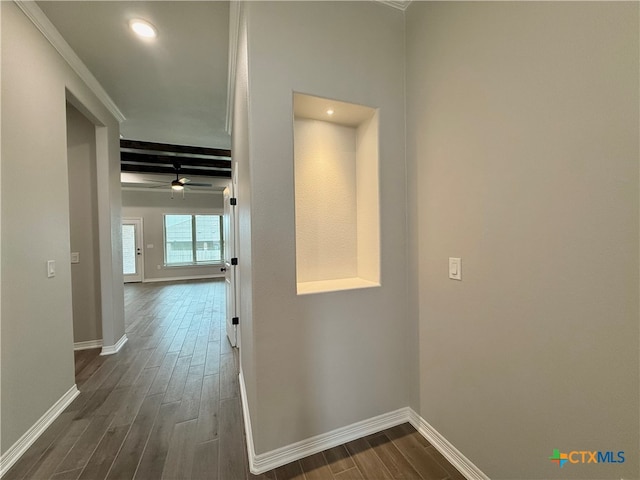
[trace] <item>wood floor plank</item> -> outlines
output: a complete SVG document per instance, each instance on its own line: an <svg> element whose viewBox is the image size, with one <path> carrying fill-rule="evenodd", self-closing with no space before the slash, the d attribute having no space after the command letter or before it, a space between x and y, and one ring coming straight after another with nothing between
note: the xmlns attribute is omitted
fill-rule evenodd
<svg viewBox="0 0 640 480"><path fill-rule="evenodd" d="M246 477L247 473L247 467L245 462L243 453L245 448L244 437L242 412L239 398L220 399L219 407L220 411L219 451L220 463L219 476L220 480L235 480Z"/></svg>
<svg viewBox="0 0 640 480"><path fill-rule="evenodd" d="M105 360L101 361L93 360L92 365L95 361L97 368L83 383L81 378L81 392L89 392L97 390L117 366L118 364L118 358L117 358L112 355L108 356L107 355ZM97 359L104 359L106 356L101 356ZM90 367L89 365L81 374ZM77 385L79 380L77 379Z"/></svg>
<svg viewBox="0 0 640 480"><path fill-rule="evenodd" d="M175 424L174 430L169 447L161 478L164 480L189 480L192 472L195 448L195 442L196 420L189 421Z"/></svg>
<svg viewBox="0 0 640 480"><path fill-rule="evenodd" d="M149 360L146 365L146 368L155 367L161 365L171 345L178 330L176 325L172 325L167 331L165 335L158 344L154 352Z"/></svg>
<svg viewBox="0 0 640 480"><path fill-rule="evenodd" d="M100 480L105 478L117 454L120 449L129 430L130 425L122 425L114 427L110 427L105 434L84 468L81 473L78 480Z"/></svg>
<svg viewBox="0 0 640 480"><path fill-rule="evenodd" d="M169 353L174 352L178 354L181 350L187 334L188 329L181 326L177 332L168 350Z"/></svg>
<svg viewBox="0 0 640 480"><path fill-rule="evenodd" d="M139 354L136 358L131 364L128 370L124 374L121 378L116 387L124 387L133 386L136 380L146 365L154 351L154 349L149 349L141 350Z"/></svg>
<svg viewBox="0 0 640 480"><path fill-rule="evenodd" d="M305 480L304 474L302 469L298 461L295 461L278 468L275 471L277 480Z"/></svg>
<svg viewBox="0 0 640 480"><path fill-rule="evenodd" d="M356 466L352 468L347 470L346 470L334 475L334 480L365 480L361 473Z"/></svg>
<svg viewBox="0 0 640 480"><path fill-rule="evenodd" d="M451 463L447 461L445 457L436 450L434 446L430 446L425 449L427 453L435 459L440 466L441 466L448 472L450 480L467 480Z"/></svg>
<svg viewBox="0 0 640 480"><path fill-rule="evenodd" d="M208 340L207 335L198 333L196 340L194 349L192 357L191 366L203 365L205 364L208 345Z"/></svg>
<svg viewBox="0 0 640 480"><path fill-rule="evenodd" d="M210 326L209 337L209 341L211 342L220 343L220 334L221 330L220 325L219 325L217 320L213 316Z"/></svg>
<svg viewBox="0 0 640 480"><path fill-rule="evenodd" d="M49 476L50 480L77 480L83 468L79 468L74 470L68 471L64 471L56 474L50 477Z"/></svg>
<svg viewBox="0 0 640 480"><path fill-rule="evenodd" d="M220 342L208 342L207 352L205 364L205 370L204 375L213 375L219 373L220 363Z"/></svg>
<svg viewBox="0 0 640 480"><path fill-rule="evenodd" d="M368 443L389 470L393 478L397 480L422 480L421 475L415 470L407 459L397 448L385 434L381 434L367 438Z"/></svg>
<svg viewBox="0 0 640 480"><path fill-rule="evenodd" d="M108 359L110 357L106 356L96 355L76 376L76 383L79 389L84 390L86 381L94 375L102 366Z"/></svg>
<svg viewBox="0 0 640 480"><path fill-rule="evenodd" d="M219 375L211 375L203 377L203 382L198 420L197 425L197 444L218 438L218 429L219 423L218 419L219 411Z"/></svg>
<svg viewBox="0 0 640 480"><path fill-rule="evenodd" d="M153 425L161 404L162 398L162 394L158 394L146 397L137 415L117 456L107 477L110 480L129 480L133 478Z"/></svg>
<svg viewBox="0 0 640 480"><path fill-rule="evenodd" d="M176 363L178 358L178 352L170 352L172 353L167 353L151 386L148 394L153 395L159 393L165 393L173 372Z"/></svg>
<svg viewBox="0 0 640 480"><path fill-rule="evenodd" d="M195 347L197 338L196 339L197 331L199 328L199 324L192 328L188 329L186 337L182 345L179 355L180 357L187 356L192 357Z"/></svg>
<svg viewBox="0 0 640 480"><path fill-rule="evenodd" d="M362 474L366 478L374 478L388 480L394 480L390 472L371 448L365 439L359 439L347 443L345 446L349 452L354 462Z"/></svg>
<svg viewBox="0 0 640 480"><path fill-rule="evenodd" d="M115 413L113 425L130 425L134 420L140 408L159 369L159 367L149 368L144 370L130 389L129 393L125 397Z"/></svg>
<svg viewBox="0 0 640 480"><path fill-rule="evenodd" d="M124 387L122 388L117 388L111 391L109 395L96 411L95 414L98 415L109 415L116 411L121 404L124 398L129 395L132 387Z"/></svg>
<svg viewBox="0 0 640 480"><path fill-rule="evenodd" d="M177 422L182 422L193 419L197 419L199 415L204 374L204 364L189 367L183 394L181 399L181 403L177 419Z"/></svg>
<svg viewBox="0 0 640 480"><path fill-rule="evenodd" d="M113 419L113 414L108 415L97 415L92 417L90 422L86 429L75 444L70 450L64 459L56 469L57 473L84 468L100 442L110 425Z"/></svg>
<svg viewBox="0 0 640 480"><path fill-rule="evenodd" d="M181 400L184 390L191 361L191 356L178 357L164 396L163 403L170 403Z"/></svg>
<svg viewBox="0 0 640 480"><path fill-rule="evenodd" d="M98 409L106 400L112 392L112 389L105 389L101 388L91 393L93 394L91 395L77 414L75 419L89 418L94 415Z"/></svg>
<svg viewBox="0 0 640 480"><path fill-rule="evenodd" d="M332 473L336 474L346 470L354 468L355 464L349 453L343 445L340 445L324 451L323 453Z"/></svg>
<svg viewBox="0 0 640 480"><path fill-rule="evenodd" d="M428 455L424 447L429 443L408 424L404 424L393 428L386 431L385 434L402 453L407 459L418 473L424 478L430 480L441 480L446 479L449 475L447 471L432 457Z"/></svg>
<svg viewBox="0 0 640 480"><path fill-rule="evenodd" d="M72 421L65 434L55 441L33 466L33 468L27 473L26 478L35 479L46 479L53 475L56 471L57 467L67 453L74 445L79 438L90 423L89 419L79 419Z"/></svg>
<svg viewBox="0 0 640 480"><path fill-rule="evenodd" d="M235 354L233 352L225 354L221 354L220 359L220 398L222 399L239 397L239 384L237 376L237 372L238 370L236 366Z"/></svg>
<svg viewBox="0 0 640 480"><path fill-rule="evenodd" d="M82 370L88 366L96 357L100 355L101 349L99 348L95 348L93 349L89 349L74 351L75 371L75 375L78 376Z"/></svg>
<svg viewBox="0 0 640 480"><path fill-rule="evenodd" d="M306 480L323 480L332 479L333 477L332 473L325 459L325 458L321 451L320 453L306 457L299 461L304 473Z"/></svg>
<svg viewBox="0 0 640 480"><path fill-rule="evenodd" d="M194 455L192 475L192 480L217 480L218 476L219 440L213 440L196 445Z"/></svg>
<svg viewBox="0 0 640 480"><path fill-rule="evenodd" d="M175 402L173 403L166 403L161 406L150 436L143 453L134 478L137 480L157 480L161 478L165 462L169 448L170 441L176 421L176 416L181 402Z"/></svg>

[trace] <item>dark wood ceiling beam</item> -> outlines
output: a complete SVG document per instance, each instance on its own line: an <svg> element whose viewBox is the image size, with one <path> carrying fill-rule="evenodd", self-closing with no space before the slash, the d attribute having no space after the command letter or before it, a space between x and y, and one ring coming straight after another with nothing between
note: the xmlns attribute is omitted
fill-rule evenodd
<svg viewBox="0 0 640 480"><path fill-rule="evenodd" d="M120 147L130 149L175 153L189 155L203 155L214 156L231 157L231 150L204 147L200 147L149 142L120 139Z"/></svg>
<svg viewBox="0 0 640 480"><path fill-rule="evenodd" d="M171 166L158 165L158 166L145 165L127 164L121 164L121 171L126 172L149 173L175 175L176 173L175 169ZM181 176L202 176L226 178L231 178L231 170L203 168L181 168L179 174Z"/></svg>
<svg viewBox="0 0 640 480"><path fill-rule="evenodd" d="M193 157L177 155L178 156L166 156L150 154L126 152L121 152L121 162L135 163L136 162L172 165L177 162L183 169L185 166L202 167L227 168L231 168L231 160L210 160Z"/></svg>

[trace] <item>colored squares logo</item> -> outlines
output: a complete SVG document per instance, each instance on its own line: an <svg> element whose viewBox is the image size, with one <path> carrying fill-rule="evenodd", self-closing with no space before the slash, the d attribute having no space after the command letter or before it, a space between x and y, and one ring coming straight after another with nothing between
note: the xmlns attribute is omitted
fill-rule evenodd
<svg viewBox="0 0 640 480"><path fill-rule="evenodd" d="M557 464L561 467L565 466L564 465L568 460L568 455L565 453L560 453L559 449L554 449L553 451L553 455L548 458L552 461L552 462Z"/></svg>

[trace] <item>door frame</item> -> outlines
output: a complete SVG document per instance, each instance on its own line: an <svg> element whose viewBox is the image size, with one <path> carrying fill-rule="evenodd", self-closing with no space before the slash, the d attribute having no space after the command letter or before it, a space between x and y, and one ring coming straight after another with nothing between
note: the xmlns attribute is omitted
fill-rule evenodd
<svg viewBox="0 0 640 480"><path fill-rule="evenodd" d="M237 268L232 259L237 257L236 253L235 236L235 209L230 200L233 196L231 185L223 189L223 216L224 258L223 258L225 277L225 327L228 339L232 347L239 347L238 334L239 330L237 325L232 325L232 319L237 316Z"/></svg>
<svg viewBox="0 0 640 480"><path fill-rule="evenodd" d="M136 227L136 243L138 244L136 248L139 252L136 252L136 264L137 270L139 269L138 275L134 277L130 275L123 275L124 283L140 283L144 282L144 242L143 217L123 217L121 220L121 224L134 224Z"/></svg>

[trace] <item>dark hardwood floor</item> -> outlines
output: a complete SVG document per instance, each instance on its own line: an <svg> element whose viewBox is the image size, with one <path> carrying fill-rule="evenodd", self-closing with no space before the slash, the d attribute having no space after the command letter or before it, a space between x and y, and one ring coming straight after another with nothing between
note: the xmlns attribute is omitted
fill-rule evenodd
<svg viewBox="0 0 640 480"><path fill-rule="evenodd" d="M238 356L228 343L224 327L225 295L223 280L189 282L130 284L125 286L126 329L129 340L118 354L100 357L98 349L75 352L76 382L81 393L28 450L2 480L36 479L69 480L153 480L170 479L243 480L247 478L277 480L417 479L428 480L460 480L464 478L421 436L407 424L325 451L258 476L249 474L238 381Z"/></svg>

